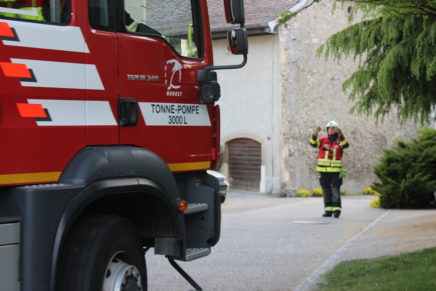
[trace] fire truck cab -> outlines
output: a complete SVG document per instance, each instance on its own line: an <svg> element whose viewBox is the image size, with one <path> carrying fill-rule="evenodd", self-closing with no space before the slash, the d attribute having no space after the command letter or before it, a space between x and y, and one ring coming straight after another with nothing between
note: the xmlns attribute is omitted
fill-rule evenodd
<svg viewBox="0 0 436 291"><path fill-rule="evenodd" d="M44 291L147 290L145 252L152 247L157 254L166 256L170 262L197 289L201 288L174 261L190 261L208 255L220 236L220 202L218 181L205 171L217 167L220 157L220 110L215 103L221 96L215 70L239 68L246 64L248 51L242 0L223 0L227 21L240 26L227 33L231 53L244 55L241 65L213 66L210 25L206 0L0 0L0 287L0 291Z"/></svg>

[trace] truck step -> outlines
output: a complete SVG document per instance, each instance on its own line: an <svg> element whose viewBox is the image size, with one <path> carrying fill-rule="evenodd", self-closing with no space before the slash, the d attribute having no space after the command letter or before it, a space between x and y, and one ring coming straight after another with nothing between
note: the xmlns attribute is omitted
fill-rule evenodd
<svg viewBox="0 0 436 291"><path fill-rule="evenodd" d="M187 215L201 212L209 210L208 209L208 204L204 203L189 203L188 207L183 213Z"/></svg>
<svg viewBox="0 0 436 291"><path fill-rule="evenodd" d="M185 261L191 261L208 255L211 253L211 249L209 248L189 248L187 249L186 250L186 254Z"/></svg>

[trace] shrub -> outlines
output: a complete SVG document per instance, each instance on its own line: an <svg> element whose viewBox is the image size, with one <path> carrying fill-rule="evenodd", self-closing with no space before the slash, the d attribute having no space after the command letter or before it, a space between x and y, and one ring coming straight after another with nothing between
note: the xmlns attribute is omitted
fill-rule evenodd
<svg viewBox="0 0 436 291"><path fill-rule="evenodd" d="M430 129L420 130L421 135L410 142L399 141L391 149L385 150L380 162L375 166L374 171L380 181L379 183L374 183L371 187L380 193L380 206L384 208L425 208L430 207L433 202L434 198L433 192L436 191L436 130Z"/></svg>
<svg viewBox="0 0 436 291"><path fill-rule="evenodd" d="M364 188L362 192L363 195L379 195L381 194L376 191L370 186L369 186L365 188Z"/></svg>
<svg viewBox="0 0 436 291"><path fill-rule="evenodd" d="M311 192L307 190L303 189L301 189L297 191L296 194L299 197L309 197L311 196Z"/></svg>
<svg viewBox="0 0 436 291"><path fill-rule="evenodd" d="M321 197L323 196L323 192L321 188L314 188L312 191L312 196L315 197Z"/></svg>
<svg viewBox="0 0 436 291"><path fill-rule="evenodd" d="M376 197L376 198L370 201L370 206L375 208L379 208L380 206L380 197Z"/></svg>

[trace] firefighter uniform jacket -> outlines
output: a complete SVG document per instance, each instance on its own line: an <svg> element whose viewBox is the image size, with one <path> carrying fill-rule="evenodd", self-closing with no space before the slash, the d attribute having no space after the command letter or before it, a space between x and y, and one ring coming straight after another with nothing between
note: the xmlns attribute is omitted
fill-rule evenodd
<svg viewBox="0 0 436 291"><path fill-rule="evenodd" d="M349 145L347 141L343 135L337 137L331 142L329 137L324 137L318 138L314 136L309 140L310 144L314 147L319 148L318 158L318 162L316 170L318 172L341 172L342 167L342 163L343 149L348 147Z"/></svg>
<svg viewBox="0 0 436 291"><path fill-rule="evenodd" d="M11 8L19 10L28 10L32 14L26 13L20 14L8 13L0 12L1 17L2 16L30 20L42 21L46 21L43 15L43 7L49 7L47 0L0 0L0 7Z"/></svg>

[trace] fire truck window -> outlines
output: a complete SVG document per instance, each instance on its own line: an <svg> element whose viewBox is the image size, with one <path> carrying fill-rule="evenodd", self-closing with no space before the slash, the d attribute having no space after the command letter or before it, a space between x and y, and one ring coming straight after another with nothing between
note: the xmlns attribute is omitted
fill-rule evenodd
<svg viewBox="0 0 436 291"><path fill-rule="evenodd" d="M9 18L17 20L25 20L43 22L62 24L67 24L70 17L70 5L69 0L0 0L0 18Z"/></svg>
<svg viewBox="0 0 436 291"><path fill-rule="evenodd" d="M199 10L193 5L198 5L199 1L193 0L125 0L124 24L126 32L136 33L164 38L180 56L191 58L199 58L200 54L199 29L197 23L200 23L200 17L194 11Z"/></svg>
<svg viewBox="0 0 436 291"><path fill-rule="evenodd" d="M88 3L89 15L89 19L91 26L97 29L107 30L111 30L113 26L114 22L111 11L111 8L109 7L108 0L89 0Z"/></svg>

